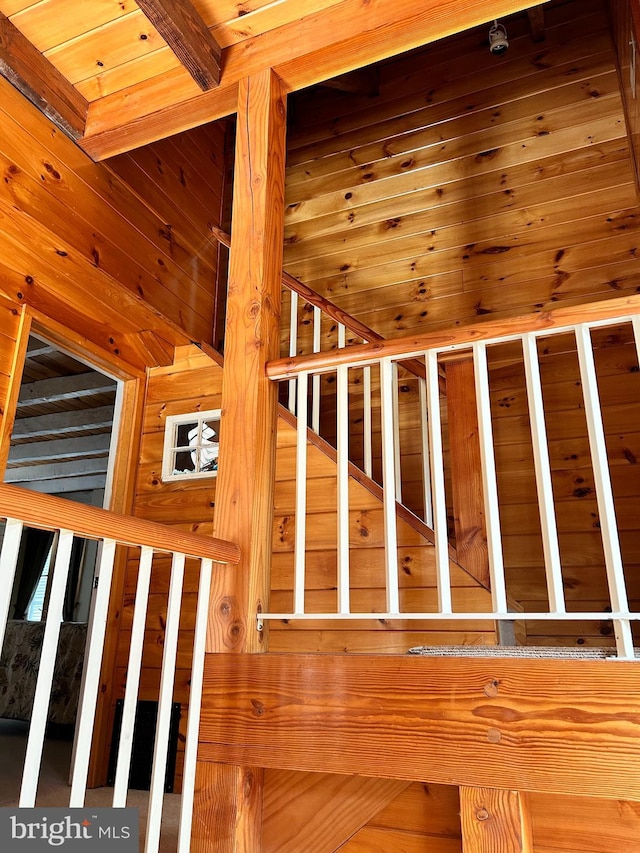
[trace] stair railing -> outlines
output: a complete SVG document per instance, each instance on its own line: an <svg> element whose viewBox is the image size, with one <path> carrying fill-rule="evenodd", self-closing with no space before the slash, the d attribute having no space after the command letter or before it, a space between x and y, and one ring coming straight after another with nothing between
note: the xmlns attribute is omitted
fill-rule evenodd
<svg viewBox="0 0 640 853"><path fill-rule="evenodd" d="M358 620L362 619L469 620L612 621L618 658L635 658L631 625L640 619L640 613L630 610L615 510L592 339L592 330L627 323L640 358L640 297L629 297L510 320L508 324L495 321L407 339L400 339L281 359L268 365L267 375L275 382L298 380L297 493L294 587L294 607L291 613L262 613L258 620ZM565 599L546 427L544 398L540 375L540 348L556 335L573 335L578 360L599 517L611 610L568 611ZM498 481L493 434L488 353L505 344L520 344L524 368L549 607L546 611L525 613L510 610L502 544ZM462 352L473 357L475 381L475 404L478 416L485 520L487 525L492 610L482 613L453 612L446 510L445 465L442 440L439 371L445 357ZM393 386L394 365L407 359L422 359L426 371L426 400L437 579L437 605L430 610L410 613L400 607L395 504L398 458L394 443L396 413ZM342 436L348 435L349 389L348 373L375 365L380 375L385 554L386 558L386 608L384 612L354 612L350 602L348 506L348 457ZM338 455L337 606L334 612L308 613L305 609L305 517L308 387L316 377L338 374Z"/></svg>
<svg viewBox="0 0 640 853"><path fill-rule="evenodd" d="M98 541L99 548L76 728L69 807L84 807L90 758L116 550L121 545L139 552L139 566L112 806L119 809L127 805L135 716L142 661L145 626L152 567L158 555L171 555L171 568L154 751L145 838L145 853L157 853L159 847L173 688L176 663L185 560L190 557L200 562L200 572L185 750L180 825L177 850L182 853L189 851L209 594L213 562L238 564L240 550L230 542L186 533L176 529L0 483L0 519L5 519L0 557L0 648L4 640L24 527L54 531L55 548L47 614L23 769L18 806L32 808L36 801L63 608L74 536Z"/></svg>
<svg viewBox="0 0 640 853"><path fill-rule="evenodd" d="M312 375L304 390L309 408L307 426L337 449L339 442L342 449L340 456L343 465L353 462L372 480L381 486L382 458L377 442L380 424L374 423L374 412L380 409L379 377L372 372L372 367L366 364L355 382L362 389L361 428L353 424L339 432L335 432L336 418L325 416L332 406L343 409L349 394L347 369L338 368L335 382L322 388L322 375ZM292 358L301 355L341 349L363 343L383 343L384 337L287 272L283 270L283 321L281 325L281 352ZM395 469L396 502L403 503L403 475L400 458L402 439L400 410L411 411L419 432L421 458L419 470L422 485L418 499L407 505L408 509L428 526L432 528L432 500L430 483L426 412L426 388L424 363L415 359L400 359L392 365L393 397L397 415L394 419L396 464ZM300 397L297 377L291 377L280 399L292 414L298 415ZM211 226L212 235L224 246L230 248L230 237L222 228ZM354 453L351 439L359 432L363 446Z"/></svg>

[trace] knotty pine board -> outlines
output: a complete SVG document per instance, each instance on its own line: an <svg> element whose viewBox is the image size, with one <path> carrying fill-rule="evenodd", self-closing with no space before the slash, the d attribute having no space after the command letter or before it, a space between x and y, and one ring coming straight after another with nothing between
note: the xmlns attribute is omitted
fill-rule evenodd
<svg viewBox="0 0 640 853"><path fill-rule="evenodd" d="M49 277L66 265L64 251L69 257L73 248L86 266L81 278L105 276L102 265L113 282L121 282L139 297L141 289L156 308L166 311L170 318L187 326L194 335L207 336L208 311L206 306L212 297L210 280L215 261L203 259L200 273L194 277L193 250L182 246L179 222L167 241L167 221L154 212L104 166L94 164L71 142L52 127L43 116L4 80L3 82L4 133L0 135L0 151L5 157L9 180L3 184L5 197L12 206L12 216L25 217L20 235L42 233L42 251L46 252L47 234L57 254L52 250ZM198 299L203 317L197 317ZM200 246L207 244L203 233Z"/></svg>

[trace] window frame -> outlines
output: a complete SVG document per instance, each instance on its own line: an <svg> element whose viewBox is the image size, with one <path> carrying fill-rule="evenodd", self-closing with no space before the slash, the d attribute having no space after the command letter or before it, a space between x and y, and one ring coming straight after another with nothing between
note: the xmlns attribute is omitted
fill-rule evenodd
<svg viewBox="0 0 640 853"><path fill-rule="evenodd" d="M192 424L197 425L201 436L202 424L208 421L215 421L220 425L221 409L166 416L165 421L161 481L167 482L216 478L218 470L196 471L175 471L175 460L178 452L189 452L194 448L189 445L177 445L177 428L185 424ZM208 445L198 442L195 448L199 449ZM219 438L219 427L217 433Z"/></svg>

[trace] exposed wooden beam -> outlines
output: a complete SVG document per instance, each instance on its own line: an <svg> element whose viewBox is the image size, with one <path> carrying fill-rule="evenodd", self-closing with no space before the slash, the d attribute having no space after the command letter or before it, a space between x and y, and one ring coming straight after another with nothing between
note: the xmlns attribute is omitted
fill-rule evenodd
<svg viewBox="0 0 640 853"><path fill-rule="evenodd" d="M88 105L85 99L48 59L43 56L36 48L12 23L5 15L0 12L0 73L57 125L76 141L84 132Z"/></svg>
<svg viewBox="0 0 640 853"><path fill-rule="evenodd" d="M100 456L107 455L109 451L111 438L109 434L103 434L78 437L64 438L48 441L35 441L11 447L7 464L8 468L16 467L28 463L47 462L76 459L89 456Z"/></svg>
<svg viewBox="0 0 640 853"><path fill-rule="evenodd" d="M528 806L525 795L516 790L505 790L477 787L479 788L461 786L460 797L463 853L532 853L533 846Z"/></svg>
<svg viewBox="0 0 640 853"><path fill-rule="evenodd" d="M44 480L29 480L28 485L28 491L47 495L58 496L74 492L103 490L105 487L106 477L103 473L94 475L89 474L85 476L70 476L62 479Z"/></svg>
<svg viewBox="0 0 640 853"><path fill-rule="evenodd" d="M182 64L203 91L209 90L219 85L221 66L221 48L194 7L189 0L138 0L138 6L157 30Z"/></svg>
<svg viewBox="0 0 640 853"><path fill-rule="evenodd" d="M520 0L368 0L367 15L362 15L362 0L343 0L315 16L316 24L312 29L307 20L297 20L276 30L269 38L259 35L225 49L224 74L218 89L193 96L193 85L180 69L93 102L89 109L86 134L79 144L95 159L102 159L230 114L237 109L238 80L267 68L273 68L289 92L305 88L493 19L520 11L529 4Z"/></svg>
<svg viewBox="0 0 640 853"><path fill-rule="evenodd" d="M527 10L532 40L535 42L539 42L545 40L545 31L544 8L541 4L530 8Z"/></svg>
<svg viewBox="0 0 640 853"><path fill-rule="evenodd" d="M20 390L18 402L18 408L75 399L99 394L114 393L116 389L116 383L111 379L95 372L84 373L51 378L23 384Z"/></svg>
<svg viewBox="0 0 640 853"><path fill-rule="evenodd" d="M94 408L80 409L67 412L62 412L26 418L20 418L15 421L12 437L13 441L29 437L34 439L46 436L61 435L67 435L83 431L109 428L113 423L114 409L113 405Z"/></svg>
<svg viewBox="0 0 640 853"><path fill-rule="evenodd" d="M25 465L6 469L4 481L9 484L24 484L34 480L57 480L72 477L101 474L106 475L108 464L108 459L107 455L101 457L78 460L67 461L38 465Z"/></svg>
<svg viewBox="0 0 640 853"><path fill-rule="evenodd" d="M263 655L208 655L206 660L199 754L204 759L257 766L427 781L436 783L540 791L640 801L640 709L636 700L640 689L640 668L636 662L458 657L427 657L392 655L273 654Z"/></svg>

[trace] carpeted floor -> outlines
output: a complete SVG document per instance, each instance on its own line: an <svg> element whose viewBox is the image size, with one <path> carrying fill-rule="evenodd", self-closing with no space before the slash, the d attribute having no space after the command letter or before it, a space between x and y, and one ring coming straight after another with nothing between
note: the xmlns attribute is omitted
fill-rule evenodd
<svg viewBox="0 0 640 853"><path fill-rule="evenodd" d="M36 801L38 806L68 806L70 790L68 782L71 758L72 742L68 737L47 736L45 745ZM15 806L18 802L28 729L27 722L0 719L0 807ZM180 804L180 797L176 794L165 794L163 808L163 828L161 836L160 853L171 853L176 850ZM140 825L140 849L143 850L148 798L148 792L130 790L127 805L139 809ZM112 798L113 788L88 789L86 797L86 806L110 807Z"/></svg>

